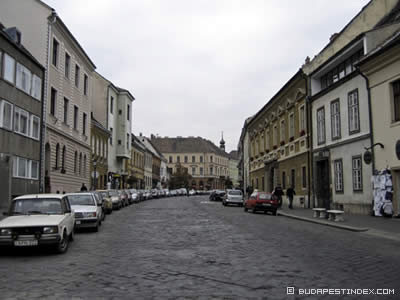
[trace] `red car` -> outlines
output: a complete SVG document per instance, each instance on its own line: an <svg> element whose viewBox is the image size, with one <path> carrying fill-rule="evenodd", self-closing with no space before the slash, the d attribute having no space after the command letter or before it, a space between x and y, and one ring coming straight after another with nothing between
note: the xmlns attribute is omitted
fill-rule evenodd
<svg viewBox="0 0 400 300"><path fill-rule="evenodd" d="M255 193L251 194L250 198L245 201L244 210L246 213L249 209L250 210L254 213L256 213L256 211L262 211L265 213L270 212L274 215L276 215L279 204L278 199L276 196L269 193L261 192L253 192Z"/></svg>

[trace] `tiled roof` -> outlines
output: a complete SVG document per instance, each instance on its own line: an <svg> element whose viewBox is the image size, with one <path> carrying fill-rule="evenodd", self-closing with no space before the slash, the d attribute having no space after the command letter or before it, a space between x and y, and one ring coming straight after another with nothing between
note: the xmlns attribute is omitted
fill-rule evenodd
<svg viewBox="0 0 400 300"><path fill-rule="evenodd" d="M164 153L214 153L223 156L228 157L228 154L219 148L213 143L210 141L200 137L185 137L169 138L155 137L151 139L152 144L157 148L159 152Z"/></svg>

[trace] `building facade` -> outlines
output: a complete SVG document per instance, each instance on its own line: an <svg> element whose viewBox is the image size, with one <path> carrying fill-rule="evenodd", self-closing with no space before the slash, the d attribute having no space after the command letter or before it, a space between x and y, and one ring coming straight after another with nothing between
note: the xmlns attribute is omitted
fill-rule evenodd
<svg viewBox="0 0 400 300"><path fill-rule="evenodd" d="M45 149L45 158L44 169L42 173L45 177L45 192L72 192L80 189L83 182L88 187L90 183L89 168L89 162L91 153L90 142L90 117L92 97L91 83L95 66L86 53L55 11L40 0L17 1L7 0L0 3L0 17L7 26L17 26L23 34L30 37L26 41L25 46L38 60L46 69L44 81L44 97L45 113L43 117L46 124ZM76 160L75 153L79 153Z"/></svg>
<svg viewBox="0 0 400 300"><path fill-rule="evenodd" d="M378 146L371 149L373 160L373 166L377 173L386 169L390 171L392 176L393 192L393 199L392 201L395 215L400 215L400 31L396 33L368 55L361 61L360 68L369 80L373 136L372 144L381 143L383 147Z"/></svg>
<svg viewBox="0 0 400 300"><path fill-rule="evenodd" d="M91 159L90 163L91 189L103 189L107 188L108 176L108 146L110 135L110 131L108 130L93 117L91 117Z"/></svg>
<svg viewBox="0 0 400 300"><path fill-rule="evenodd" d="M219 148L210 141L200 137L179 137L175 138L161 137L156 137L152 136L151 142L157 149L167 160L167 167L170 171L169 172L172 176L177 170L178 166L183 167L192 178L189 184L189 188L200 190L207 189L225 189L225 182L229 174L229 161L228 154Z"/></svg>
<svg viewBox="0 0 400 300"><path fill-rule="evenodd" d="M232 187L235 188L240 188L239 179L239 169L238 164L239 166L238 152L235 150L234 150L229 153L229 172L228 177L229 179L232 183Z"/></svg>
<svg viewBox="0 0 400 300"><path fill-rule="evenodd" d="M6 210L14 197L25 194L32 194L39 193L43 187L41 179L41 162L43 134L42 125L44 68L21 44L22 35L17 28L5 29L0 23L0 180L1 184L0 209Z"/></svg>
<svg viewBox="0 0 400 300"><path fill-rule="evenodd" d="M145 156L146 148L139 140L136 136L132 134L132 141L131 158L128 163L128 170L130 181L129 183L131 187L138 189L145 189L144 180L144 170Z"/></svg>
<svg viewBox="0 0 400 300"><path fill-rule="evenodd" d="M263 108L252 118L247 127L250 139L250 185L255 189L261 191L272 192L276 186L281 186L284 191L289 187L293 187L297 193L294 199L293 205L299 207L305 207L309 205L308 200L310 198L309 179L309 137L307 125L307 113L306 100L307 80L302 71L300 69Z"/></svg>

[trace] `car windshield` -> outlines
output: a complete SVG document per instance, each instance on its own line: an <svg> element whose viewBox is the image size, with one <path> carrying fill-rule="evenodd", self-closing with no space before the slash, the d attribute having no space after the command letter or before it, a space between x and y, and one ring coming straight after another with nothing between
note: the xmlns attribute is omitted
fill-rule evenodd
<svg viewBox="0 0 400 300"><path fill-rule="evenodd" d="M67 197L70 203L70 205L95 205L95 204L91 195L71 195Z"/></svg>
<svg viewBox="0 0 400 300"><path fill-rule="evenodd" d="M106 192L100 192L100 194L104 197L108 197L108 193Z"/></svg>
<svg viewBox="0 0 400 300"><path fill-rule="evenodd" d="M110 196L118 196L118 192L114 191L111 191L109 192Z"/></svg>
<svg viewBox="0 0 400 300"><path fill-rule="evenodd" d="M34 214L62 214L62 208L60 199L45 199L38 198L34 199L25 199L17 200L13 202L11 210L11 214L15 215Z"/></svg>
<svg viewBox="0 0 400 300"><path fill-rule="evenodd" d="M259 199L264 200L271 200L271 194L260 193L259 195Z"/></svg>
<svg viewBox="0 0 400 300"><path fill-rule="evenodd" d="M229 195L241 196L242 195L241 191L229 191Z"/></svg>

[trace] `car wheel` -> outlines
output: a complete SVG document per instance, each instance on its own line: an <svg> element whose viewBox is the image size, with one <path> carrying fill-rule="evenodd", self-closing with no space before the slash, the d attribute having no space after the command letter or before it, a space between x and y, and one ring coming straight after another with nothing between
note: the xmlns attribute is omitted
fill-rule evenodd
<svg viewBox="0 0 400 300"><path fill-rule="evenodd" d="M68 248L69 242L69 238L66 233L66 231L64 231L62 240L57 244L57 248L56 249L57 253L61 254L66 252Z"/></svg>
<svg viewBox="0 0 400 300"><path fill-rule="evenodd" d="M69 237L70 242L74 241L74 238L75 230L73 229L70 234Z"/></svg>
<svg viewBox="0 0 400 300"><path fill-rule="evenodd" d="M273 213L274 216L277 216L277 210L274 210Z"/></svg>

